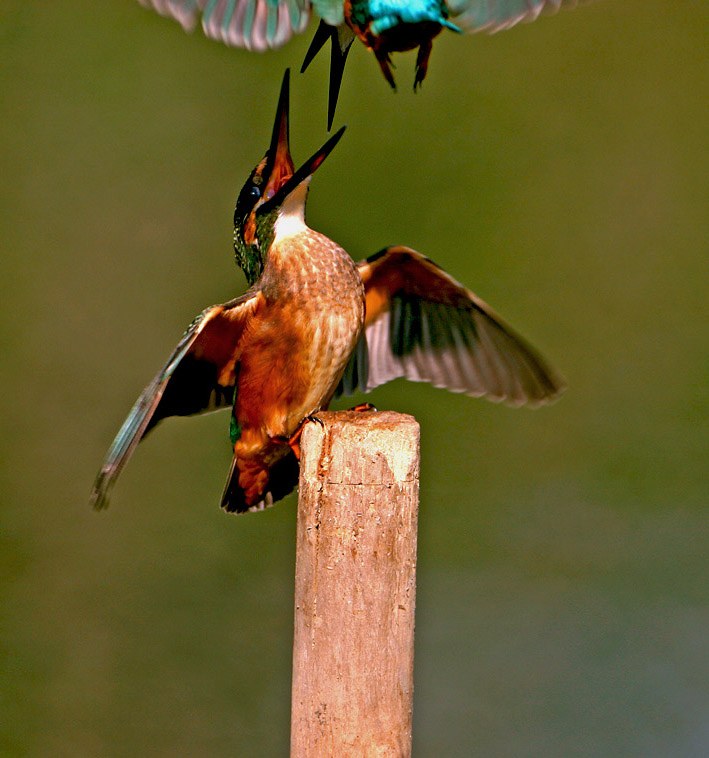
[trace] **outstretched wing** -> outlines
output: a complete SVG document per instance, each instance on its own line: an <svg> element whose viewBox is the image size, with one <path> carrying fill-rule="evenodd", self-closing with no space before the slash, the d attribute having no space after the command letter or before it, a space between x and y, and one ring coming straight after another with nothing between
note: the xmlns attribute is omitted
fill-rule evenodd
<svg viewBox="0 0 709 758"><path fill-rule="evenodd" d="M250 50L260 51L281 46L290 39L293 34L302 32L307 26L310 16L310 3L306 0L138 0L142 5L178 21L186 31L192 31L200 18L205 36L231 46L244 47Z"/></svg>
<svg viewBox="0 0 709 758"><path fill-rule="evenodd" d="M323 21L332 26L339 26L345 23L344 8L344 4L343 0L311 0L311 3L317 13Z"/></svg>
<svg viewBox="0 0 709 758"><path fill-rule="evenodd" d="M562 7L573 7L578 4L578 0L446 0L450 15L450 19L465 32L470 33L485 31L491 33L512 27L520 22L527 22L535 20L542 12L556 12Z"/></svg>
<svg viewBox="0 0 709 758"><path fill-rule="evenodd" d="M248 292L241 297L222 305L216 305L206 309L192 322L166 364L139 397L115 438L94 484L90 501L96 509L107 507L110 489L142 437L163 418L176 415L193 415L232 405L240 339L246 319L257 310L262 300L260 293Z"/></svg>
<svg viewBox="0 0 709 758"><path fill-rule="evenodd" d="M431 383L435 386L516 406L523 405L536 406L551 401L564 390L564 381L534 349L518 335L485 303L451 277L433 262L409 248L397 246L385 249L358 264L366 295L365 329L338 389L338 394L353 394L356 390L366 391L398 377Z"/></svg>

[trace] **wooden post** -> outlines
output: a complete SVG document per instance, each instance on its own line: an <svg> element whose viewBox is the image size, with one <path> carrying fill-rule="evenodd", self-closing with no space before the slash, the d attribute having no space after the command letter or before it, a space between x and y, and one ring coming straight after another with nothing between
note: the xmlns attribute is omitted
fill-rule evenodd
<svg viewBox="0 0 709 758"><path fill-rule="evenodd" d="M416 551L419 475L419 426L413 417L390 412L349 412L317 414L324 424L308 423L302 436L295 589L295 622L291 733L291 758L408 758L411 754L411 737Z"/></svg>

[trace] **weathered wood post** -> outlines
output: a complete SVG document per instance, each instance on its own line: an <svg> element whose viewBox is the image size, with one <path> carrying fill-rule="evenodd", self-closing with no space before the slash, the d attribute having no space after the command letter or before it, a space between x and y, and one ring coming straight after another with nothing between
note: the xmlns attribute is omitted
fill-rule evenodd
<svg viewBox="0 0 709 758"><path fill-rule="evenodd" d="M344 412L318 414L325 426L310 422L301 439L301 471L298 509L291 735L291 758L409 758L411 751L416 552L419 476L419 426L413 417L390 412Z"/></svg>

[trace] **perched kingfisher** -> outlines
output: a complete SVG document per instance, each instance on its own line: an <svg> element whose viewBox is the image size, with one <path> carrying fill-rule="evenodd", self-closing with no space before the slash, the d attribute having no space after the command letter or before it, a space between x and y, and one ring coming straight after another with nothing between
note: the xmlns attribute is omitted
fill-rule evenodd
<svg viewBox="0 0 709 758"><path fill-rule="evenodd" d="M200 18L205 35L229 45L260 51L281 46L295 33L303 32L308 24L312 7L322 19L302 65L302 72L327 41L331 40L331 50L328 131L332 123L347 55L354 39L358 38L374 53L386 80L395 89L395 83L391 70L390 53L418 49L414 89L420 86L426 75L433 39L445 28L458 32L473 33L481 31L492 33L538 17L542 11L554 12L564 5L575 6L579 0L138 0L142 4L178 21L190 32Z"/></svg>
<svg viewBox="0 0 709 758"><path fill-rule="evenodd" d="M399 376L507 404L537 406L553 400L563 390L563 382L546 361L483 302L426 257L401 245L387 248L356 264L338 244L307 226L304 217L309 180L344 133L344 126L296 171L289 149L289 72L285 72L270 147L239 193L234 214L234 250L251 287L237 299L205 309L190 325L167 362L140 396L114 441L94 485L91 501L96 508L106 507L111 486L143 436L165 417L196 414L231 407L230 436L234 456L221 503L228 512L259 510L288 494L298 482L298 438L304 424L339 395L369 390Z"/></svg>

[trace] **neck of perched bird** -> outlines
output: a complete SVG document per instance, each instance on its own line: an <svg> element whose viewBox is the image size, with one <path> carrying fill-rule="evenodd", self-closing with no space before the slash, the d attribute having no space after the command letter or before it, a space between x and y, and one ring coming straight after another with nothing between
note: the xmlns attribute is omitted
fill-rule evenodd
<svg viewBox="0 0 709 758"><path fill-rule="evenodd" d="M305 222L305 208L310 178L308 177L295 188L286 198L278 209L272 228L271 242L278 240L290 235L301 233L308 228Z"/></svg>
<svg viewBox="0 0 709 758"><path fill-rule="evenodd" d="M240 226L235 226L233 238L236 262L243 271L250 286L252 286L260 277L264 267L266 254L260 248L256 239L251 243L247 243L244 238L244 229Z"/></svg>
<svg viewBox="0 0 709 758"><path fill-rule="evenodd" d="M287 196L282 204L264 212L257 210L247 222L255 230L247 235L244 228L237 226L234 230L234 245L236 261L243 271L251 287L262 275L268 256L268 252L275 241L290 235L299 233L307 229L304 217L307 194L310 177L308 177ZM253 240L246 243L246 238Z"/></svg>

